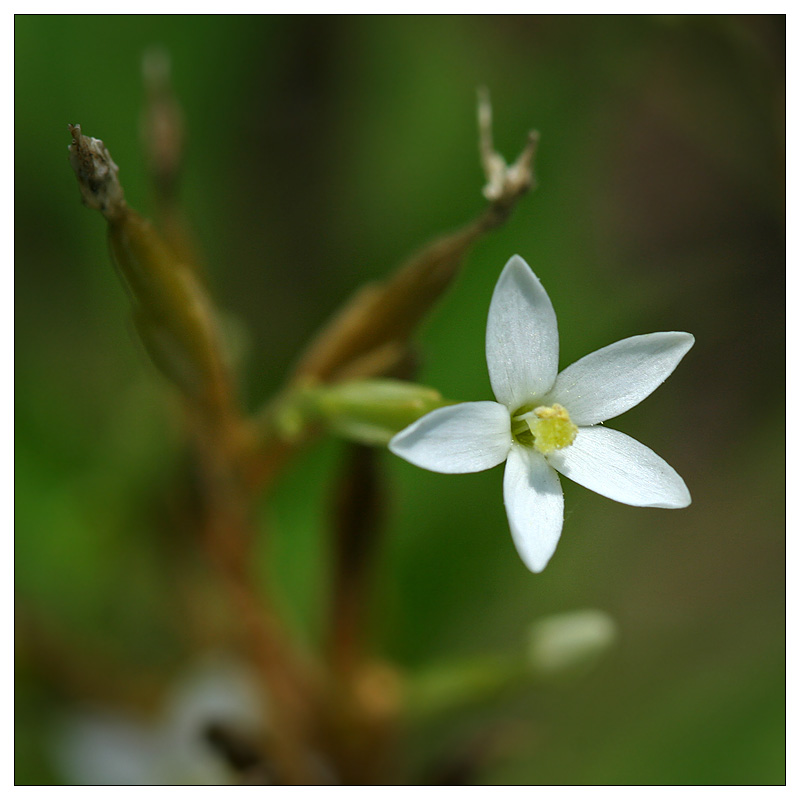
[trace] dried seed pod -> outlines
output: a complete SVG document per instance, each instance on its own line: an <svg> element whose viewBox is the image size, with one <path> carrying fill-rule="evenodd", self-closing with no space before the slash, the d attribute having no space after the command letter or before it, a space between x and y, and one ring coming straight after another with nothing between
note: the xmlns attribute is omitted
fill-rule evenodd
<svg viewBox="0 0 800 800"><path fill-rule="evenodd" d="M181 262L150 222L127 206L118 176L118 169L102 141L82 135L79 125L69 127L74 139L69 149L71 163L76 174L85 204L100 211L107 219L111 254L133 303L136 327L155 364L185 395L211 413L222 414L230 407L230 390L212 307L191 269Z"/></svg>

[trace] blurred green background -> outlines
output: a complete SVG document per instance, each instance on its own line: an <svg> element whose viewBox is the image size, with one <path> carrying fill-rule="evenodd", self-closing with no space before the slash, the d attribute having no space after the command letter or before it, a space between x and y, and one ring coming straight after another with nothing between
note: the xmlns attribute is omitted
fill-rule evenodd
<svg viewBox="0 0 800 800"><path fill-rule="evenodd" d="M612 425L649 445L679 471L692 491L693 505L682 511L628 508L563 480L567 512L561 544L544 574L528 574L513 549L501 500L502 469L466 476L433 475L385 454L389 507L372 615L375 648L410 671L446 659L517 648L533 619L586 606L606 610L620 624L619 644L584 679L512 695L415 738L417 750L464 738L500 717L518 726L510 744L472 779L492 783L781 783L785 781L784 334L784 17L75 17L17 16L15 24L15 455L17 640L16 783L67 781L52 753L53 725L92 692L70 673L73 651L98 664L124 664L125 674L172 675L189 656L167 553L179 545L171 529L172 485L184 456L177 405L135 340L123 291L109 262L103 220L82 207L67 156L68 122L105 141L120 168L129 203L144 213L153 212L139 137L142 53L153 44L168 48L188 133L182 197L196 229L219 305L236 319L244 355L242 395L254 410L276 389L307 338L360 283L385 275L423 242L468 220L483 207L474 110L477 84L492 90L497 148L513 160L532 126L541 132L537 191L523 200L510 222L475 247L459 280L420 331L421 381L460 401L492 398L482 350L486 315L495 280L510 254L521 253L541 278L558 313L563 365L622 337L658 330L690 330L698 342L663 388ZM285 610L311 644L319 634L325 563L323 524L340 445L329 439L294 461L262 514L272 524L275 565Z"/></svg>

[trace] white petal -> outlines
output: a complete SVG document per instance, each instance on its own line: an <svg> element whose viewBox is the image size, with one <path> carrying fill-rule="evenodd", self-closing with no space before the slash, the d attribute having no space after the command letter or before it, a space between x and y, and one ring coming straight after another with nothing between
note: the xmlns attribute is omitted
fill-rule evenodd
<svg viewBox="0 0 800 800"><path fill-rule="evenodd" d="M514 412L521 406L533 401L550 390L555 380L558 367L558 336L556 316L549 298L539 280L521 257L515 255L507 263L496 285L489 310L486 338L486 357L491 383L496 399Z"/></svg>
<svg viewBox="0 0 800 800"><path fill-rule="evenodd" d="M574 424L589 426L615 417L636 405L654 391L672 372L694 343L694 336L683 332L659 332L627 338L589 354L560 372L548 397L547 404L557 402L566 407Z"/></svg>
<svg viewBox="0 0 800 800"><path fill-rule="evenodd" d="M432 411L396 435L389 443L389 450L418 467L441 473L468 473L481 471L495 466L505 460L512 442L510 430L510 417L507 407L491 401L482 401L457 404Z"/></svg>
<svg viewBox="0 0 800 800"><path fill-rule="evenodd" d="M548 455L547 461L563 475L599 494L628 505L667 508L681 508L690 505L691 496L684 482L677 472L649 448L621 432L599 426L580 428L572 445Z"/></svg>
<svg viewBox="0 0 800 800"><path fill-rule="evenodd" d="M525 565L533 572L542 572L556 549L563 525L563 495L557 473L548 465L543 456L531 448L514 445L508 456L504 477L504 500L513 539L517 550Z"/></svg>

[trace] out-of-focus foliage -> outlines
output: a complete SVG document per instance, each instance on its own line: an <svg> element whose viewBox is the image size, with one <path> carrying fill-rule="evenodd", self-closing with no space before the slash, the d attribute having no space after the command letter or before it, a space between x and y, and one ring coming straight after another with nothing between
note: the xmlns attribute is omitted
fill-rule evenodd
<svg viewBox="0 0 800 800"><path fill-rule="evenodd" d="M182 196L205 256L208 279L239 337L245 402L254 409L276 390L304 342L358 284L384 275L425 239L461 224L483 206L474 117L475 87L486 83L493 95L497 148L513 159L531 126L541 131L537 191L521 203L510 223L475 247L461 278L421 331L419 381L455 400L491 399L482 350L486 313L497 274L511 253L521 253L542 279L558 313L563 364L625 336L660 330L690 330L698 342L668 383L612 426L646 442L681 473L693 493L693 506L681 512L623 507L564 481L567 513L561 544L544 574L528 574L514 551L500 498L501 470L456 478L424 472L385 454L390 506L372 612L375 649L406 668L520 646L536 617L586 607L603 609L617 621L619 644L594 672L578 681L514 693L417 734L408 758L429 761L442 740L463 741L504 721L499 754L477 777L484 782L599 783L779 783L784 781L784 17L34 17L15 18L16 583L18 618L16 781L20 783L65 781L51 754L59 719L79 702L109 703L121 685L129 703L145 710L159 692L142 676L173 676L217 625L212 597L201 620L186 618L176 574L193 568L174 517L183 453L178 406L133 337L124 295L109 261L103 220L83 208L66 156L68 122L105 141L118 164L129 202L145 214L152 212L139 137L141 55L152 44L168 48L189 135ZM283 608L313 648L319 637L325 568L324 520L340 445L324 440L291 465L262 513L273 537L262 567L278 579Z"/></svg>

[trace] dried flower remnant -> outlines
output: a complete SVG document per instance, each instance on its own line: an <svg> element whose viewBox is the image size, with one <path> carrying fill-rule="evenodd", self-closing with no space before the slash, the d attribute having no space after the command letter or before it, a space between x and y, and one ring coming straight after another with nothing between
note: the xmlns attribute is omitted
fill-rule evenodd
<svg viewBox="0 0 800 800"><path fill-rule="evenodd" d="M495 204L510 207L517 198L535 186L533 164L539 141L538 131L530 131L526 145L513 164L508 165L502 155L494 149L492 130L492 110L488 90L482 87L478 93L478 111L479 145L482 164L487 182L483 189L484 197Z"/></svg>
<svg viewBox="0 0 800 800"><path fill-rule="evenodd" d="M88 207L99 211L108 219L116 218L126 208L123 191L118 178L119 169L102 141L82 134L80 124L67 126L73 138L69 151L70 163L77 177L84 204Z"/></svg>
<svg viewBox="0 0 800 800"><path fill-rule="evenodd" d="M535 186L533 167L539 136L536 131L529 132L524 146L514 163L509 166L492 145L491 108L487 91L481 90L478 101L479 146L486 183L483 193L489 203L477 217L459 229L432 241L415 254L384 282L364 286L318 334L301 357L292 378L294 384L388 375L407 354L407 342L417 326L455 279L467 254L477 241L507 220L522 197Z"/></svg>

